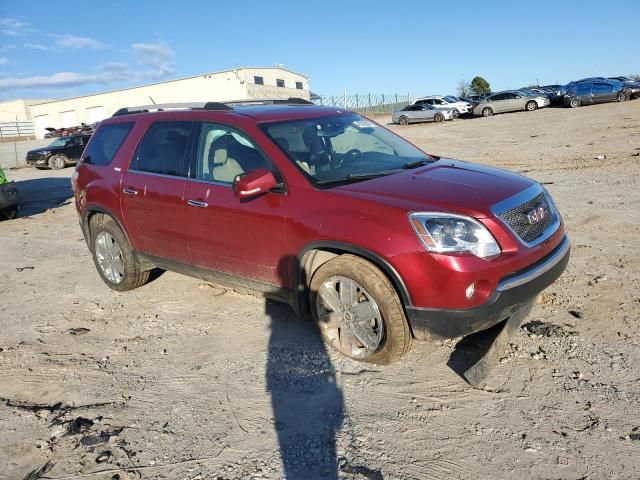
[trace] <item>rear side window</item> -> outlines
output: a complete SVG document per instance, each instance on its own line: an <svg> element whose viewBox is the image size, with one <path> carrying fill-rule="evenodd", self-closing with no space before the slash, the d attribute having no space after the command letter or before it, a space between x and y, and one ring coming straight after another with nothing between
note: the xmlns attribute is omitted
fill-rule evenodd
<svg viewBox="0 0 640 480"><path fill-rule="evenodd" d="M135 165L135 170L146 172L177 176L186 176L185 159L192 128L192 122L176 121L178 122L162 122L154 124L149 128L137 150Z"/></svg>
<svg viewBox="0 0 640 480"><path fill-rule="evenodd" d="M115 124L110 124L99 127L88 146L84 156L84 163L101 166L105 166L110 164L122 144L135 124L133 123L119 123Z"/></svg>

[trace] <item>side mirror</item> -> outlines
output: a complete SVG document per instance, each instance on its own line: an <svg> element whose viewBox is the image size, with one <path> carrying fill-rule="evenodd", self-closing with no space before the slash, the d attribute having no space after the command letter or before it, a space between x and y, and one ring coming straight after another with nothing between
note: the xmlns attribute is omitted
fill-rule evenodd
<svg viewBox="0 0 640 480"><path fill-rule="evenodd" d="M279 184L272 172L264 168L259 168L238 176L234 179L233 186L233 190L236 197L243 199L253 198L265 193L278 186Z"/></svg>

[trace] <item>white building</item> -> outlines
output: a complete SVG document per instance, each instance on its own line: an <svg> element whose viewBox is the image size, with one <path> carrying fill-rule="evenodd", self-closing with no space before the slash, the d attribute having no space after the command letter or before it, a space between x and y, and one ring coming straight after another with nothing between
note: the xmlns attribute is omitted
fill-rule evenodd
<svg viewBox="0 0 640 480"><path fill-rule="evenodd" d="M16 99L18 100L0 101L0 123L9 122L24 122L31 121L29 111L29 107L34 105L52 101L51 99Z"/></svg>
<svg viewBox="0 0 640 480"><path fill-rule="evenodd" d="M235 69L211 73L107 92L37 104L28 106L29 117L33 123L37 138L43 138L47 127L58 128L76 126L82 123L90 124L111 116L114 112L123 107L161 103L210 101L224 101L246 99L299 97L310 99L309 77L278 67L244 67Z"/></svg>

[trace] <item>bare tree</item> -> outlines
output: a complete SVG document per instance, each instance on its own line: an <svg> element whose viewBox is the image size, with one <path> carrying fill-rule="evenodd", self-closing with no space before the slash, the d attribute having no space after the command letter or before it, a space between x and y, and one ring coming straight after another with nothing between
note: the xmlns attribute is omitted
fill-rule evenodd
<svg viewBox="0 0 640 480"><path fill-rule="evenodd" d="M465 97L469 94L470 90L470 86L469 82L464 80L460 80L457 85L457 96L460 97Z"/></svg>

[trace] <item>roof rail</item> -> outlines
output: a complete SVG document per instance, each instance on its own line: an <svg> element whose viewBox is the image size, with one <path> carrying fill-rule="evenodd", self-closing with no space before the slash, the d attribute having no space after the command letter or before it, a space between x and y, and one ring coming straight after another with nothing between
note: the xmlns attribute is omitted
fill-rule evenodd
<svg viewBox="0 0 640 480"><path fill-rule="evenodd" d="M114 117L138 113L144 113L152 111L161 111L183 109L199 109L213 111L233 111L233 105L251 105L274 104L297 105L314 105L314 103L306 99L294 97L286 99L279 98L271 99L252 99L236 100L224 102L200 102L172 103L145 105L133 107L123 107L116 111L112 116Z"/></svg>
<svg viewBox="0 0 640 480"><path fill-rule="evenodd" d="M185 103L174 103L156 104L131 107L123 107L118 110L112 115L113 117L138 113L144 113L152 111L160 111L182 109L201 109L208 110L229 111L233 108L221 102L187 102Z"/></svg>

